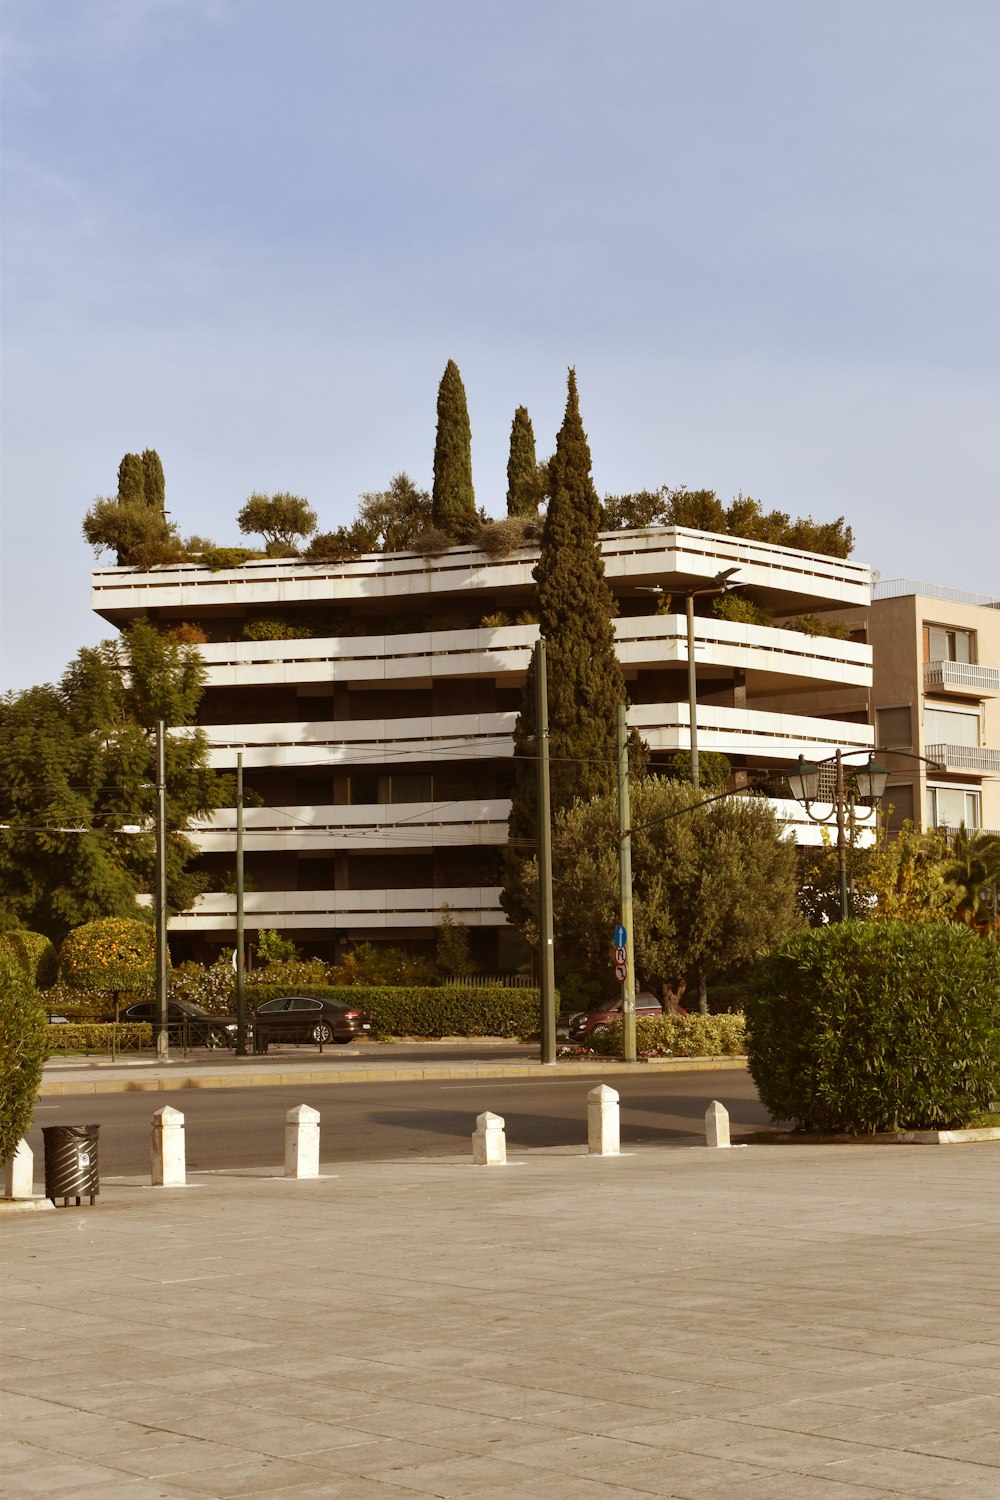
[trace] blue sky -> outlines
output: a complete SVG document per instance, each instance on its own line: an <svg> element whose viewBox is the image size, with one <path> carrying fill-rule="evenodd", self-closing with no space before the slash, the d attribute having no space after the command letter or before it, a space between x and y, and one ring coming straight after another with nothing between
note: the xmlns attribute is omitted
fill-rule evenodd
<svg viewBox="0 0 1000 1500"><path fill-rule="evenodd" d="M360 491L381 488L400 468L430 484L437 383L448 358L458 361L469 394L477 500L501 515L513 407L528 405L542 454L550 451L574 363L601 492L687 482L823 519L844 513L857 532L856 556L883 571L1000 595L998 79L1000 7L988 0L840 0L836 6L766 0L268 0L5 0L2 482L3 687L57 678L76 649L107 632L88 610L89 553L79 523L94 496L113 492L121 454L155 446L165 463L170 508L182 531L238 542L235 514L252 490L290 490L310 498L324 530L350 518Z"/></svg>

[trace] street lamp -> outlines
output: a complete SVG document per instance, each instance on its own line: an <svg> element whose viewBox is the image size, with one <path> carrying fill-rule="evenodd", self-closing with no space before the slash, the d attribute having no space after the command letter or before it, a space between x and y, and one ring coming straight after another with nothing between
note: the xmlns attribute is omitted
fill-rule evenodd
<svg viewBox="0 0 1000 1500"><path fill-rule="evenodd" d="M819 796L822 766L833 760L835 767L834 801L836 812L840 915L841 921L847 921L849 914L847 864L847 847L853 843L855 834L853 789L867 803L877 803L885 793L889 773L888 768L877 763L871 753L866 765L853 771L853 788L848 787L842 751L838 748L834 756L818 764L807 762L800 753L795 770L786 774L791 794L804 808L809 818L816 823L826 823L826 817L813 814L811 805ZM850 823L850 837L846 830Z"/></svg>
<svg viewBox="0 0 1000 1500"><path fill-rule="evenodd" d="M734 575L740 571L737 565L715 574L714 584L685 591L687 641L690 750L690 776L694 788L700 788L699 756L697 738L697 686L694 633L694 599L698 596L726 593ZM660 584L647 589L639 586L641 590L663 595L664 590Z"/></svg>

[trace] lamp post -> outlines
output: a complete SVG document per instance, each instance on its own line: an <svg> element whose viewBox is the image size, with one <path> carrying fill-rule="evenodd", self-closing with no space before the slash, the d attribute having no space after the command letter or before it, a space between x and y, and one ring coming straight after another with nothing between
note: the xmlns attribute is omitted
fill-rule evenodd
<svg viewBox="0 0 1000 1500"><path fill-rule="evenodd" d="M788 774L787 778L792 795L804 808L809 818L816 823L825 823L828 818L812 813L812 803L819 798L821 767L833 761L835 768L834 800L836 815L840 921L847 921L849 916L847 848L854 843L853 789L866 802L877 803L885 793L889 772L888 768L878 764L871 753L866 766L852 769L853 788L848 786L842 751L839 747L833 756L817 764L807 762L800 753L796 769Z"/></svg>

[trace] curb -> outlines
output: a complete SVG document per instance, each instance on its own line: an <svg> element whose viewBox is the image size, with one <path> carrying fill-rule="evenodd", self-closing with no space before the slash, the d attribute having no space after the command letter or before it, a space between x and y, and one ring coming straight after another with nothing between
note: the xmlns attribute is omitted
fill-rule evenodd
<svg viewBox="0 0 1000 1500"><path fill-rule="evenodd" d="M188 1089L248 1089L311 1084L340 1085L380 1082L409 1082L439 1079L489 1079L500 1078L646 1076L652 1073L695 1072L721 1069L744 1070L746 1057L725 1057L658 1059L628 1064L611 1058L586 1062L564 1061L550 1067L537 1063L391 1066L364 1067L345 1071L246 1072L222 1074L183 1073L169 1076L119 1078L82 1081L42 1080L37 1097L51 1097L136 1092L171 1092Z"/></svg>
<svg viewBox="0 0 1000 1500"><path fill-rule="evenodd" d="M53 1201L44 1197L38 1197L19 1199L12 1199L0 1197L0 1218L37 1211L55 1210L55 1205Z"/></svg>

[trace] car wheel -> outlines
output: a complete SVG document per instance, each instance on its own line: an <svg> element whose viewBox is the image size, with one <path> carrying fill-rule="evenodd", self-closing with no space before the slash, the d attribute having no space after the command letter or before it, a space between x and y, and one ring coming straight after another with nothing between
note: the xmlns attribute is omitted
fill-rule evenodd
<svg viewBox="0 0 1000 1500"><path fill-rule="evenodd" d="M205 1045L207 1049L217 1049L229 1046L228 1039L226 1034L213 1029L208 1032L205 1039Z"/></svg>
<svg viewBox="0 0 1000 1500"><path fill-rule="evenodd" d="M311 1034L314 1041L321 1045L331 1042L334 1038L332 1029L326 1022L320 1022L314 1026Z"/></svg>
<svg viewBox="0 0 1000 1500"><path fill-rule="evenodd" d="M593 1036L605 1034L610 1028L605 1024L601 1024L592 1028L590 1035Z"/></svg>

